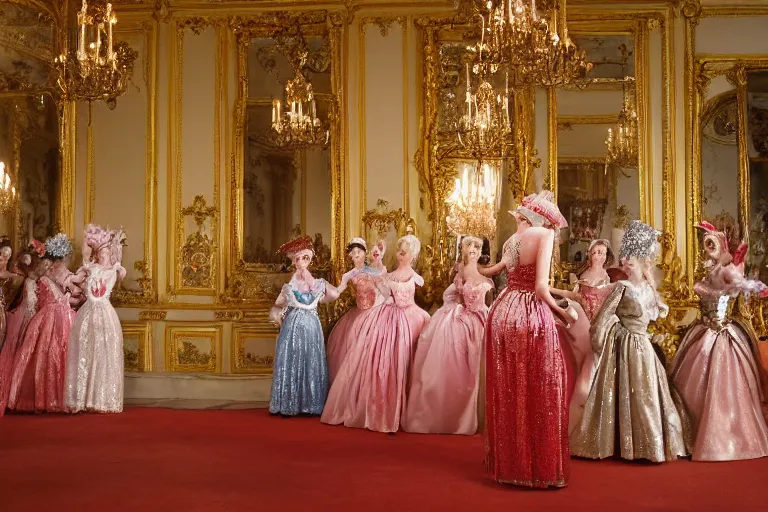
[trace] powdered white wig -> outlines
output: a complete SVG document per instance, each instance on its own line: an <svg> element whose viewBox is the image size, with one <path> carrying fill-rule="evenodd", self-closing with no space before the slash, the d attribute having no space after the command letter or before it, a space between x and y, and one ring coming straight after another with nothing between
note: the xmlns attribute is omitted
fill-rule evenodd
<svg viewBox="0 0 768 512"><path fill-rule="evenodd" d="M421 244L417 237L409 234L400 238L397 244L398 248L405 247L406 250L412 255L414 259L418 257L421 248Z"/></svg>

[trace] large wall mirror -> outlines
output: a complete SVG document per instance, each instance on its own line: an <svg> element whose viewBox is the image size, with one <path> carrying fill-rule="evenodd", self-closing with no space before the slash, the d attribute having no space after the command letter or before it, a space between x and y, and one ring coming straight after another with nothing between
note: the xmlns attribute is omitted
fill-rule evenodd
<svg viewBox="0 0 768 512"><path fill-rule="evenodd" d="M739 128L737 94L734 88L715 95L708 100L702 112L700 136L701 166L701 185L700 192L701 216L734 238L739 238L741 230L738 224L739 214ZM727 87L725 77L718 81Z"/></svg>
<svg viewBox="0 0 768 512"><path fill-rule="evenodd" d="M315 242L314 271L324 276L335 269L345 235L339 106L341 102L341 71L340 44L343 25L341 18L325 12L275 13L235 20L232 27L237 39L239 89L234 113L235 153L231 234L234 245L230 255L230 268L224 300L245 301L271 300L289 276L290 262L276 254L279 246L297 235L309 235ZM302 76L312 85L314 105L304 104L302 112L312 110L321 123L323 136L312 141L287 140L272 129L275 119L287 119L286 113L293 107L286 103L286 86ZM275 101L280 101L280 112L276 110Z"/></svg>
<svg viewBox="0 0 768 512"><path fill-rule="evenodd" d="M0 160L4 165L3 181L16 188L19 200L0 218L0 234L12 237L15 247L24 247L32 237L42 241L54 233L57 223L61 161L59 149L59 117L51 83L51 61L54 27L52 19L45 13L14 3L0 2Z"/></svg>
<svg viewBox="0 0 768 512"><path fill-rule="evenodd" d="M317 240L317 254L328 254L331 228L331 162L329 146L283 147L276 142L272 127L273 99L282 100L286 81L295 77L293 67L285 54L291 48L276 44L273 38L253 38L250 44L248 55L247 141L245 153L243 208L244 212L244 261L256 264L273 264L282 262L276 251L282 243L299 234L308 234ZM315 92L318 119L328 119L329 103L332 99L329 40L321 37L306 37L309 57L303 69Z"/></svg>
<svg viewBox="0 0 768 512"><path fill-rule="evenodd" d="M606 141L610 137L625 136L625 131L619 121L621 117L633 117L637 126L642 126L637 104L639 79L637 75L642 66L636 46L635 32L631 30L622 30L603 33L588 33L577 30L582 24L576 23L571 35L577 47L584 49L593 65L584 82L561 88L557 92L557 200L561 210L569 222L569 227L562 232L560 259L566 270L575 271L586 259L588 246L593 239L608 239L614 247L619 247L626 220L641 218L642 212L640 197L640 165L636 149L642 144L638 129L624 139L633 141L635 152L620 160L609 160Z"/></svg>
<svg viewBox="0 0 768 512"><path fill-rule="evenodd" d="M749 189L750 193L749 197L750 241L751 248L747 271L752 276L768 283L768 66L764 69L749 71L746 76L746 126L747 134L745 138L748 156L745 162L748 166Z"/></svg>

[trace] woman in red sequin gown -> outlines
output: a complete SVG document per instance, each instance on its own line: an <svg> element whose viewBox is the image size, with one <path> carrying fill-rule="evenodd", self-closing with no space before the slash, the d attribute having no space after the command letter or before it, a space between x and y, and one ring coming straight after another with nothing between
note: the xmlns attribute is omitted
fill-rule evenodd
<svg viewBox="0 0 768 512"><path fill-rule="evenodd" d="M555 320L555 313L568 325L573 321L566 311L559 307L550 293L548 285L555 230L567 226L566 222L553 202L551 192L544 191L537 195L528 196L514 213L518 224L517 232L504 244L502 262L486 270L486 275L494 275L507 268L507 286L490 309L485 335L486 351L486 400L485 460L487 469L495 481L527 487L544 488L566 486L569 476L568 399L566 365Z"/></svg>

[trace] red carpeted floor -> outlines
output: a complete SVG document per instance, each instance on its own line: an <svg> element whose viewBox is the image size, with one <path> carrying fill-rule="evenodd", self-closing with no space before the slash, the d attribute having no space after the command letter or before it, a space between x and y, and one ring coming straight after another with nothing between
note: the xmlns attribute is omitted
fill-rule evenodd
<svg viewBox="0 0 768 512"><path fill-rule="evenodd" d="M482 438L398 434L393 436L320 424L316 418L272 418L263 410L231 411L193 411L131 408L121 415L35 416L8 415L0 420L0 510L4 512L57 510L100 511L300 511L351 510L403 512L407 511L616 510L766 510L768 506L768 459L730 463L694 463L687 461L656 465L610 461L573 461L570 487L556 491L530 491L496 485L486 478L482 465Z"/></svg>

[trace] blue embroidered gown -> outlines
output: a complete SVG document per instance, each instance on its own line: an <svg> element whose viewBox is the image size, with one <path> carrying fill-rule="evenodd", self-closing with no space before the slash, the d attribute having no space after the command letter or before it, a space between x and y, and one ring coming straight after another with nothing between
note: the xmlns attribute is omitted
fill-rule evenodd
<svg viewBox="0 0 768 512"><path fill-rule="evenodd" d="M276 307L283 307L283 319L277 342L270 402L270 413L291 416L302 414L321 415L329 390L328 368L326 359L323 330L317 312L317 306L326 294L326 282L322 279L316 279L310 290L303 292L297 289L294 279L282 287L280 296L276 302Z"/></svg>

